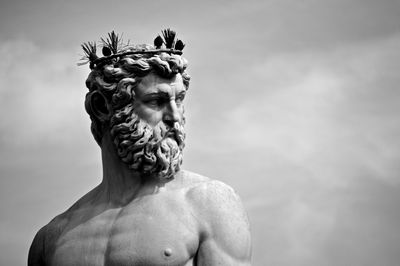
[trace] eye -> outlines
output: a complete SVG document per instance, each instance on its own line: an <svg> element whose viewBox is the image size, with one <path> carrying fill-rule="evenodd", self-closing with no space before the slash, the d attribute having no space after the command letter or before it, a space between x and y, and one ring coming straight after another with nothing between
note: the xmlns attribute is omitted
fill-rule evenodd
<svg viewBox="0 0 400 266"><path fill-rule="evenodd" d="M160 97L154 97L147 99L143 101L144 104L151 108L152 108L156 109L161 107L164 103L165 105L165 99Z"/></svg>
<svg viewBox="0 0 400 266"><path fill-rule="evenodd" d="M178 95L175 100L177 105L181 105L182 104L185 97L185 95L186 94L182 93Z"/></svg>
<svg viewBox="0 0 400 266"><path fill-rule="evenodd" d="M161 102L160 101L159 99L151 99L153 100L149 100L145 101L145 104L150 105L157 105Z"/></svg>

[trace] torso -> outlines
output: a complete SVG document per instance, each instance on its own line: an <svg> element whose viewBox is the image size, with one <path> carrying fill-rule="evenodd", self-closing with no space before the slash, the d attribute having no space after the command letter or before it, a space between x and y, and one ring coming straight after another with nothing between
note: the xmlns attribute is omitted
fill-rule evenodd
<svg viewBox="0 0 400 266"><path fill-rule="evenodd" d="M49 226L52 233L48 235L46 258L47 264L60 266L67 265L172 265L194 265L194 260L199 244L199 225L187 195L192 186L183 185L172 189L164 189L154 194L144 196L133 200L123 207L111 207L105 204L99 205L93 201L87 200L80 206L67 212L54 220Z"/></svg>

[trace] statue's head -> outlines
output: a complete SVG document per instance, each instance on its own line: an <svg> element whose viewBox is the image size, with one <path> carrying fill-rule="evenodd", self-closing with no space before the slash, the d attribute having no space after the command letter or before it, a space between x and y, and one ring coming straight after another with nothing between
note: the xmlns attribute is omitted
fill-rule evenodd
<svg viewBox="0 0 400 266"><path fill-rule="evenodd" d="M181 41L175 39L175 32L168 30L164 30L163 37L159 36L154 40L154 45L123 45L122 40L113 32L109 34L107 39L102 39L104 57L98 58L96 54L96 43L89 43L82 45L86 55L85 57L90 64L91 71L86 81L86 85L89 90L85 100L85 107L92 121L91 129L96 142L102 147L105 137L109 137L114 144L116 152L122 161L127 164L130 169L146 174L168 178L178 171L182 162L182 151L184 147L185 134L183 128L185 120L183 115L184 111L183 100L188 89L190 77L185 71L187 66L187 61L181 56L184 45Z"/></svg>

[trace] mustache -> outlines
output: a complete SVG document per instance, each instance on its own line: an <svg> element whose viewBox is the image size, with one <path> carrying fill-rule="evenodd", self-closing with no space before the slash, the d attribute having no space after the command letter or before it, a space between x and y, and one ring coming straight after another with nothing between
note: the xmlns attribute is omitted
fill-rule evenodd
<svg viewBox="0 0 400 266"><path fill-rule="evenodd" d="M185 134L183 125L177 122L172 126L173 127L163 124L165 125L161 127L161 135L162 139L171 138L175 140L177 142L178 146L184 146Z"/></svg>

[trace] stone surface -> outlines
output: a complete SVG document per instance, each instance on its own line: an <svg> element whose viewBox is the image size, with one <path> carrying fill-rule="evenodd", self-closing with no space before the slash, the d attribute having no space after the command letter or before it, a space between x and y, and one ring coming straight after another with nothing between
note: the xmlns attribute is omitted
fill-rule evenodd
<svg viewBox="0 0 400 266"><path fill-rule="evenodd" d="M28 265L243 265L250 265L251 246L249 224L240 199L232 188L221 182L187 171L180 169L184 144L184 99L188 89L189 78L185 71L187 62L181 56L161 53L141 58L127 56L100 66L92 65L93 69L87 81L89 92L86 99L86 108L92 120L92 131L101 149L103 168L103 180L99 185L85 195L66 211L56 217L38 232L30 248ZM157 64L170 69L159 72ZM133 66L141 65L139 70Z"/></svg>

